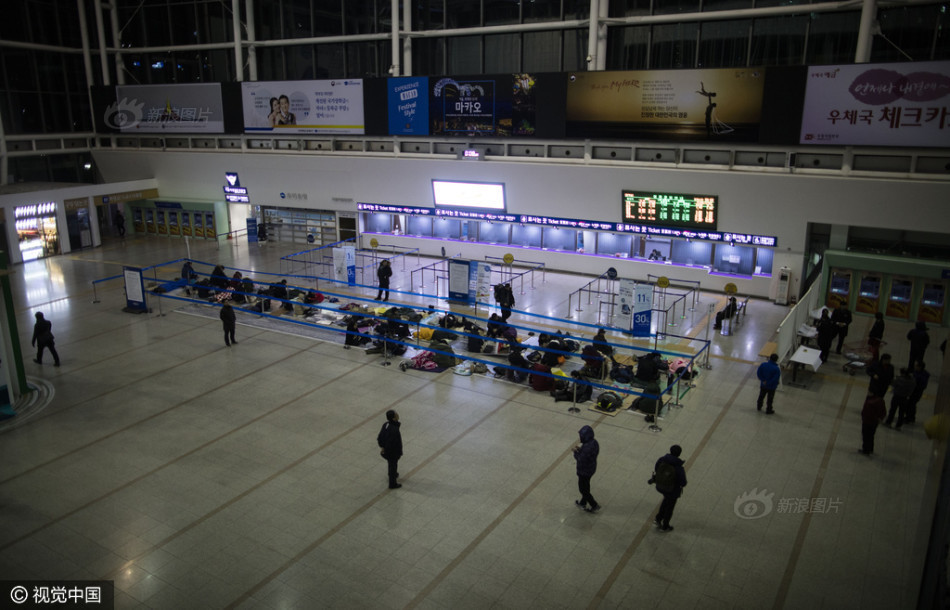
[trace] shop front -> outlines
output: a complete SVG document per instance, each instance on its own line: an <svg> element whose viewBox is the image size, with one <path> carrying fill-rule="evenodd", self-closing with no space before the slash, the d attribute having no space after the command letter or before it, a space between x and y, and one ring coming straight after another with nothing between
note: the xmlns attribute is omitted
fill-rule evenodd
<svg viewBox="0 0 950 610"><path fill-rule="evenodd" d="M57 224L55 202L40 203L14 207L15 226L20 254L23 261L33 260L56 255L60 253L60 237Z"/></svg>

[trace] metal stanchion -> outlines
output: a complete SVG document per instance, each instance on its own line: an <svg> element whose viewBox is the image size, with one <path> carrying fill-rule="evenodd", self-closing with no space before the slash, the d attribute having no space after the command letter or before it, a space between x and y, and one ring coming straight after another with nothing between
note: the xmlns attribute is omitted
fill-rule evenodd
<svg viewBox="0 0 950 610"><path fill-rule="evenodd" d="M705 369L709 370L713 369L709 363L709 357L711 349L711 344L709 341L710 322L712 318L715 306L712 302L708 307L705 335L705 340L707 345L704 360L701 366Z"/></svg>
<svg viewBox="0 0 950 610"><path fill-rule="evenodd" d="M152 293L155 294L158 301L159 307L159 317L163 317L165 315L162 311L161 297L156 295L158 293ZM157 268L153 268L153 277L157 285L158 281L157 272Z"/></svg>
<svg viewBox="0 0 950 610"><path fill-rule="evenodd" d="M98 298L97 293L96 282L92 282L93 289L94 293L94 298L92 302L95 303L99 303L100 301Z"/></svg>
<svg viewBox="0 0 950 610"><path fill-rule="evenodd" d="M572 384L573 387L572 404L568 409L568 413L575 413L580 412L580 408L576 405L577 385L578 381L576 379Z"/></svg>
<svg viewBox="0 0 950 610"><path fill-rule="evenodd" d="M659 419L659 413L662 401L662 395L659 395L655 401L653 419L648 429L652 432L661 432L662 428L658 425Z"/></svg>
<svg viewBox="0 0 950 610"><path fill-rule="evenodd" d="M383 354L384 360L381 364L381 366L387 366L391 365L388 349L387 336L383 333Z"/></svg>

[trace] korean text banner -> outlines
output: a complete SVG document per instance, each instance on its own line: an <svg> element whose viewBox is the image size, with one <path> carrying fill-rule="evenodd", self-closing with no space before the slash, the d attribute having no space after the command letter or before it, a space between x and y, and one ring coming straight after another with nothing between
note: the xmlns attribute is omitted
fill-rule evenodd
<svg viewBox="0 0 950 610"><path fill-rule="evenodd" d="M359 79L341 79L337 80L261 82L242 82L242 96L245 132L276 132L292 134L364 134L363 80Z"/></svg>
<svg viewBox="0 0 950 610"><path fill-rule="evenodd" d="M387 79L389 130L389 135L428 135L428 77L400 77Z"/></svg>
<svg viewBox="0 0 950 610"><path fill-rule="evenodd" d="M537 127L537 101L539 78L536 74L488 74L469 77L456 77L430 78L429 115L431 135L468 137L477 136L535 136Z"/></svg>
<svg viewBox="0 0 950 610"><path fill-rule="evenodd" d="M568 137L596 137L726 141L757 141L763 94L765 69L755 67L732 69L602 72L574 72L568 74L566 120Z"/></svg>
<svg viewBox="0 0 950 610"><path fill-rule="evenodd" d="M909 63L814 66L808 68L800 140L800 144L833 145L854 145L916 147L946 147L950 142L950 62L918 62Z"/></svg>
<svg viewBox="0 0 950 610"><path fill-rule="evenodd" d="M221 88L219 83L199 84L151 85L121 85L116 87L116 102L105 109L103 121L107 127L126 133L158 133L177 132L200 133L224 133L224 124Z"/></svg>

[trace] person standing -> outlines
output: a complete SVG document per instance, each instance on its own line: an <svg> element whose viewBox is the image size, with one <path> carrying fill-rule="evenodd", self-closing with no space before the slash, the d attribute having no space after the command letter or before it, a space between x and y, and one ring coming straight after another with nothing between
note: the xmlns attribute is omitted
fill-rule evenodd
<svg viewBox="0 0 950 610"><path fill-rule="evenodd" d="M115 215L115 224L119 238L124 238L126 233L125 218L121 211L117 211Z"/></svg>
<svg viewBox="0 0 950 610"><path fill-rule="evenodd" d="M515 304L515 301L512 288L509 283L503 285L500 285L496 299L501 309L501 317L502 321L507 322L507 319L512 315L512 308Z"/></svg>
<svg viewBox="0 0 950 610"><path fill-rule="evenodd" d="M231 305L226 303L222 307L219 316L222 321L224 334L224 339L226 346L230 346L232 344L237 345L238 343L235 338L236 322L236 315Z"/></svg>
<svg viewBox="0 0 950 610"><path fill-rule="evenodd" d="M876 362L879 357L879 352L882 341L885 328L884 317L881 312L875 312L875 321L868 335L868 345L871 352L871 361Z"/></svg>
<svg viewBox="0 0 950 610"><path fill-rule="evenodd" d="M830 319L827 309L823 309L820 320L817 325L817 343L820 349L820 359L822 363L826 362L828 357L832 342L837 335L838 331L836 324Z"/></svg>
<svg viewBox="0 0 950 610"><path fill-rule="evenodd" d="M398 462L403 454L403 449L398 412L391 409L386 412L387 421L383 425L377 437L377 442L380 449L380 455L388 462L388 471L389 489L397 489L403 486L397 482L398 475Z"/></svg>
<svg viewBox="0 0 950 610"><path fill-rule="evenodd" d="M676 504L687 482L684 466L685 462L680 457L683 449L678 445L672 445L669 453L658 459L655 465L653 476L649 482L655 484L657 491L663 495L663 500L655 519L656 525L663 531L671 531L675 528L669 524Z"/></svg>
<svg viewBox="0 0 950 610"><path fill-rule="evenodd" d="M890 409L884 424L889 427L891 426L896 413L897 415L897 421L895 429L900 431L906 419L909 398L915 387L915 381L910 371L905 368L901 368L900 373L894 380L892 386L892 397Z"/></svg>
<svg viewBox="0 0 950 610"><path fill-rule="evenodd" d="M831 320L835 323L837 332L838 340L836 348L836 353L841 354L843 343L848 333L850 324L852 323L852 314L848 308L846 303L842 302L831 315Z"/></svg>
<svg viewBox="0 0 950 610"><path fill-rule="evenodd" d="M913 329L908 332L907 338L910 342L910 354L907 368L914 371L914 366L917 361L923 361L924 356L926 349L929 344L929 337L926 324L924 322L918 321Z"/></svg>
<svg viewBox="0 0 950 610"><path fill-rule="evenodd" d="M780 382L781 376L781 370L778 364L778 355L773 353L766 362L761 363L757 370L757 376L760 381L760 391L757 400L757 410L762 411L763 399L767 398L767 405L766 414L774 414L773 404L775 392Z"/></svg>
<svg viewBox="0 0 950 610"><path fill-rule="evenodd" d="M926 369L926 364L922 361L918 361L913 372L915 386L908 399L907 410L904 423L910 424L915 423L916 417L917 405L921 398L924 391L928 385L930 374Z"/></svg>
<svg viewBox="0 0 950 610"><path fill-rule="evenodd" d="M871 378L868 388L868 392L883 399L894 378L894 368L891 362L891 358L890 354L886 353L881 355L880 359L876 362L867 367L866 372Z"/></svg>
<svg viewBox="0 0 950 610"><path fill-rule="evenodd" d="M55 348L54 337L51 331L51 322L44 318L44 314L36 311L35 316L36 321L34 327L32 338L32 345L38 348L37 355L33 362L38 364L42 364L43 350L48 348L54 359L54 366L60 367L60 359Z"/></svg>
<svg viewBox="0 0 950 610"><path fill-rule="evenodd" d="M384 259L380 263L377 270L378 285L379 287L377 296L374 300L388 301L389 293L390 279L392 275L392 271L390 262Z"/></svg>
<svg viewBox="0 0 950 610"><path fill-rule="evenodd" d="M886 409L883 397L869 392L867 396L861 412L862 422L862 447L859 452L869 457L873 454L874 446L874 438L878 424L886 417Z"/></svg>
<svg viewBox="0 0 950 610"><path fill-rule="evenodd" d="M576 472L578 479L578 487L582 499L574 501L577 506L591 513L597 512L601 507L591 494L590 487L591 479L596 471L599 452L599 444L594 437L594 432L591 426L585 424L579 431L580 444L574 446L572 450L576 465Z"/></svg>

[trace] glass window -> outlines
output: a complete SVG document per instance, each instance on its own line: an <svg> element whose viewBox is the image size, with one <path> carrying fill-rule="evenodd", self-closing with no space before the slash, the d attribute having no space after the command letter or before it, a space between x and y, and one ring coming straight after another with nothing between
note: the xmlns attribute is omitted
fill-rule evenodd
<svg viewBox="0 0 950 610"><path fill-rule="evenodd" d="M606 65L608 70L641 70L646 69L649 55L649 38L651 30L649 26L628 26L608 29L608 40Z"/></svg>
<svg viewBox="0 0 950 610"><path fill-rule="evenodd" d="M392 233L392 215L384 213L369 213L364 215L364 230L368 232L379 233Z"/></svg>
<svg viewBox="0 0 950 610"><path fill-rule="evenodd" d="M701 27L701 36L699 46L699 67L706 68L735 67L747 65L747 60L749 48L749 36L751 28L751 20L740 20L738 21L724 21L702 22Z"/></svg>
<svg viewBox="0 0 950 610"><path fill-rule="evenodd" d="M755 273L758 274L771 275L772 271L773 258L774 252L772 248L765 248L761 247L756 249L756 264Z"/></svg>
<svg viewBox="0 0 950 610"><path fill-rule="evenodd" d="M654 0L654 14L660 15L669 14L676 14L700 12L700 0Z"/></svg>
<svg viewBox="0 0 950 610"><path fill-rule="evenodd" d="M481 2L470 0L445 0L445 21L447 29L474 27L482 26L481 13Z"/></svg>
<svg viewBox="0 0 950 610"><path fill-rule="evenodd" d="M557 21L561 20L561 0L532 0L534 1L521 3L523 8L523 23L546 21Z"/></svg>
<svg viewBox="0 0 950 610"><path fill-rule="evenodd" d="M540 248L542 243L542 232L541 227L535 226L513 225L511 229L511 244L519 246L528 247Z"/></svg>
<svg viewBox="0 0 950 610"><path fill-rule="evenodd" d="M447 40L448 50L447 49L448 73L453 75L474 74L481 74L481 36L468 36L466 37L454 37Z"/></svg>
<svg viewBox="0 0 950 610"><path fill-rule="evenodd" d="M948 15L948 5L944 3L919 6L904 6L889 8L880 7L876 16L883 36L874 36L871 53L871 62L894 62L907 60L906 54L918 61L942 59L946 59L948 46L947 41L950 37L946 33L950 23ZM935 25L938 34L943 33L943 55L932 53Z"/></svg>
<svg viewBox="0 0 950 610"><path fill-rule="evenodd" d="M482 243L497 244L503 244L507 245L509 242L509 235L510 223L503 223L480 222L478 226L478 241Z"/></svg>
<svg viewBox="0 0 950 610"><path fill-rule="evenodd" d="M699 23L677 23L654 26L650 58L650 69L665 69L694 68L696 61L696 42L698 37Z"/></svg>
<svg viewBox="0 0 950 610"><path fill-rule="evenodd" d="M586 29L567 30L563 32L563 66L560 70L567 71L587 70L587 50L588 30Z"/></svg>
<svg viewBox="0 0 950 610"><path fill-rule="evenodd" d="M441 75L446 74L447 70L445 65L446 39L442 38L433 38L429 39L415 39L412 41L413 49L412 55L413 67L413 74L420 75Z"/></svg>
<svg viewBox="0 0 950 610"><path fill-rule="evenodd" d="M485 25L498 25L519 23L521 18L520 11L520 6L522 2L507 0L483 0L485 5ZM479 2L468 2L477 6Z"/></svg>
<svg viewBox="0 0 950 610"><path fill-rule="evenodd" d="M740 275L753 275L754 267L755 248L744 246L731 246L727 244L716 244L713 266L715 271Z"/></svg>
<svg viewBox="0 0 950 610"><path fill-rule="evenodd" d="M565 229L554 227L546 227L543 231L543 247L548 250L567 251L576 251L576 247L577 231L572 229Z"/></svg>
<svg viewBox="0 0 950 610"><path fill-rule="evenodd" d="M432 237L432 229L433 219L429 217L419 216L409 216L407 220L407 225L406 234L413 236Z"/></svg>
<svg viewBox="0 0 950 610"><path fill-rule="evenodd" d="M784 16L769 18L758 18L753 20L752 46L750 56L750 65L798 65L802 63L808 20L807 16Z"/></svg>
<svg viewBox="0 0 950 610"><path fill-rule="evenodd" d="M646 237L645 240L645 255L648 260L665 261L671 257L671 244L672 240L667 239L666 240Z"/></svg>
<svg viewBox="0 0 950 610"><path fill-rule="evenodd" d="M445 29L444 22L445 12L442 0L432 1L423 1L413 2L412 25L412 30L438 30Z"/></svg>
<svg viewBox="0 0 950 610"><path fill-rule="evenodd" d="M749 9L753 8L754 0L702 0L702 9L704 12L736 9Z"/></svg>
<svg viewBox="0 0 950 610"><path fill-rule="evenodd" d="M632 255L633 235L606 233L596 233L596 253L602 255L615 256L626 258Z"/></svg>
<svg viewBox="0 0 950 610"><path fill-rule="evenodd" d="M379 41L369 41L365 42L345 43L347 60L345 77L360 78L386 76L389 67L392 63L391 45L387 42L384 44Z"/></svg>
<svg viewBox="0 0 950 610"><path fill-rule="evenodd" d="M452 239L461 239L461 222L458 220L443 218L438 219L434 219L433 226L433 236L436 237Z"/></svg>
<svg viewBox="0 0 950 610"><path fill-rule="evenodd" d="M485 65L484 72L489 74L496 73L512 73L520 71L520 44L521 40L519 34L485 35Z"/></svg>
<svg viewBox="0 0 950 610"><path fill-rule="evenodd" d="M671 260L675 263L688 265L705 266L710 265L712 254L712 245L710 242L694 241L688 241L681 239L677 239L672 241L672 247Z"/></svg>
<svg viewBox="0 0 950 610"><path fill-rule="evenodd" d="M385 15L386 20L389 20L390 7L391 3L385 0L348 0L343 3L335 3L335 6L326 12L338 13L339 6L342 4L344 13L343 20L343 34L355 34L376 33L380 31L379 20ZM321 2L321 13L325 12L322 7L331 3Z"/></svg>
<svg viewBox="0 0 950 610"><path fill-rule="evenodd" d="M824 13L812 14L808 37L805 64L827 64L850 63L854 60L860 16L859 10L845 13Z"/></svg>
<svg viewBox="0 0 950 610"><path fill-rule="evenodd" d="M611 0L609 4L610 8L609 13L609 17L621 17L632 16L649 15L651 11L651 0Z"/></svg>
<svg viewBox="0 0 950 610"><path fill-rule="evenodd" d="M561 70L561 46L562 36L560 32L530 32L523 34L524 46L523 53L524 57L523 66L523 72L555 72Z"/></svg>

